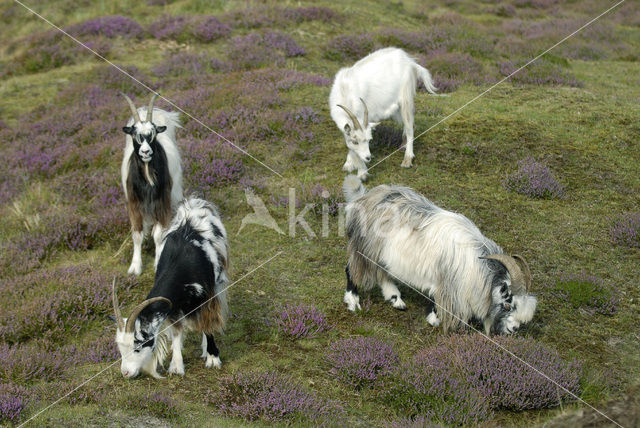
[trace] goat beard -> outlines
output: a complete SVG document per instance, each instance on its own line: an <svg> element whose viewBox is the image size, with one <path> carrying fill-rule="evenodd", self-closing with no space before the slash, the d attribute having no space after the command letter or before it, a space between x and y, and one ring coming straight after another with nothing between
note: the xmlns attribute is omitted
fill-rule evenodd
<svg viewBox="0 0 640 428"><path fill-rule="evenodd" d="M155 184L152 178L151 177L149 169L149 166L147 162L145 162L144 165L144 172L145 178L150 185L153 186Z"/></svg>

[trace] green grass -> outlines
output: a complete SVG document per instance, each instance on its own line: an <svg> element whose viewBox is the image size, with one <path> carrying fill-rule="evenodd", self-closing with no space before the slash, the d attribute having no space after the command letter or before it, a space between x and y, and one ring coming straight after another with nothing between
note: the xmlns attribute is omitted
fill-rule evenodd
<svg viewBox="0 0 640 428"><path fill-rule="evenodd" d="M524 255L531 266L540 309L523 334L556 348L566 358L577 358L586 365L582 398L596 407L624 395L628 388L640 383L638 331L640 293L637 280L638 250L611 246L608 234L610 218L621 212L638 210L640 204L639 99L640 62L618 60L582 61L553 57L585 85L579 88L502 84L416 140L414 168L401 170L402 151L372 169L368 187L386 183L409 185L443 207L466 215L506 250ZM270 205L270 195L286 195L289 187L321 185L336 189L345 177L341 169L346 153L342 136L330 118L327 102L329 87L304 86L286 93L286 106L312 106L321 121L310 126L314 140L288 153L284 144L259 142L243 142L252 154L284 175L283 180L246 157L247 176L263 183L258 192L285 235L251 224L238 234L243 216L252 212L241 185L210 189L206 195L222 209L231 247L231 281L241 280L229 289L232 315L225 335L219 341L223 370L207 370L199 358L199 337L187 336L184 353L186 376L182 378L124 380L116 365L86 364L72 369L73 376L63 382L66 390L97 374L82 390L96 391L100 398L58 403L32 422L38 426L128 424L168 424L180 426L263 426L267 424L220 417L207 399L221 376L248 370L274 370L285 373L322 397L346 402L351 425L380 426L400 415L381 403L374 390L355 390L330 377L324 355L329 344L336 339L366 335L392 342L405 361L444 333L426 324L421 296L404 289L408 311L396 311L375 291L370 297L370 309L357 314L349 313L342 303L347 242L338 233L338 217L329 217L329 237L322 237L321 215L309 214L305 218L317 236L310 239L299 226L295 237L288 236L287 208ZM343 64L326 59L323 46L334 36L394 27L417 31L425 28L427 19L455 11L471 21L498 27L507 20L489 13L487 3L478 1L442 2L432 8L417 2L346 2L315 2L348 16L347 24L310 22L284 29L304 45L309 54L288 60L285 67L332 77ZM75 64L40 73L15 75L0 82L0 118L11 126L20 126L23 116L36 108L51 109L57 93L71 82L88 78L101 63L87 54ZM137 17L144 26L162 14L218 14L245 7L245 1L215 2L180 0L166 6L149 7L143 2L74 2L66 1L30 3L38 12L62 27L100 15L119 14ZM28 233L25 222L43 210L65 209L49 180L32 181L14 201L0 201L0 244ZM505 190L501 181L528 155L544 160L566 187L567 198L560 200L537 200ZM292 341L278 335L268 323L275 309L286 303L314 304L327 315L334 328L312 340ZM560 282L557 286L569 293L570 305L558 305L549 291L563 273L587 272L614 284L621 297L616 315L607 317L575 310L594 297L589 288L578 282ZM88 252L59 251L46 260L46 268L87 262L125 274L132 249L128 235L120 232ZM127 43L116 39L111 59L148 71L175 50L193 50L221 56L226 41L171 49L164 42ZM27 36L50 28L14 3L3 2L0 64L17 59ZM440 121L490 86L465 84L447 97L435 98L421 92L416 95L416 135ZM120 296L124 314L145 296L153 282L153 249L146 245L139 285ZM561 412L560 408L519 413L501 412L485 425L527 426L544 423ZM216 75L222 89L212 109L244 103L238 83L246 73L237 72ZM67 343L86 344L103 335L112 336L115 330L108 319L90 322L77 337L69 335ZM159 391L179 403L177 416L134 401ZM27 408L27 417L60 396L56 384L41 384L43 394ZM119 177L119 146L92 165ZM637 50L640 45L640 28L620 25L619 37ZM598 13L574 2L560 6L569 15L585 18ZM372 153L375 161L391 153L389 149ZM119 118L105 118L120 127L127 107ZM258 270L251 271L280 251L280 255ZM486 67L496 58L478 58ZM233 35L247 34L250 30L239 29ZM533 10L531 19L544 19Z"/></svg>

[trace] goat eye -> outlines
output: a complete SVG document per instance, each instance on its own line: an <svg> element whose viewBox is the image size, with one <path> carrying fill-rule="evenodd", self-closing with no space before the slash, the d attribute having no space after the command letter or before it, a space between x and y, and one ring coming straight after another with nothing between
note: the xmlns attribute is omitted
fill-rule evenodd
<svg viewBox="0 0 640 428"><path fill-rule="evenodd" d="M504 306L503 307L507 310L511 310L512 308L512 306L510 304L506 303L502 305Z"/></svg>

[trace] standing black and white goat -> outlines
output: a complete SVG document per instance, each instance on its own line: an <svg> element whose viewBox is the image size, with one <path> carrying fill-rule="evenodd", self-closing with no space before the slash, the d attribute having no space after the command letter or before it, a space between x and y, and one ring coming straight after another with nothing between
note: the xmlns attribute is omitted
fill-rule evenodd
<svg viewBox="0 0 640 428"><path fill-rule="evenodd" d="M168 372L184 376L184 368L182 356L183 330L187 328L202 333L202 355L206 367L221 367L219 351L215 344L213 334L222 332L227 318L227 304L226 297L228 258L228 248L226 232L215 206L204 200L192 198L180 203L169 228L163 236L161 252L154 284L145 301L136 307L128 319L122 319L114 285L113 302L117 323L116 342L122 357L121 372L127 378L135 377L142 371L156 378L161 377L157 372L158 364L162 365L167 353L167 338L171 338L172 357ZM168 332L160 329L166 320L169 324Z"/></svg>
<svg viewBox="0 0 640 428"><path fill-rule="evenodd" d="M133 116L123 128L126 135L126 143L121 170L122 183L127 201L128 213L132 227L133 249L133 258L127 273L140 275L142 270L142 244L145 232L151 226L156 249L155 254L155 264L157 266L162 233L171 220L172 211L182 198L182 172L180 156L175 140L175 129L180 126L178 112L167 112L153 107L157 94L152 95L148 108L136 109L130 98L123 93L131 109ZM147 118L141 121L141 115Z"/></svg>
<svg viewBox="0 0 640 428"><path fill-rule="evenodd" d="M482 321L486 332L505 334L515 333L521 325L532 320L537 304L536 298L528 293L531 277L527 263L519 256L509 256L494 242L488 238L465 216L442 209L408 187L382 185L366 191L357 177L348 175L343 185L346 201L346 231L348 239L347 287L344 300L351 312L360 308L357 286L367 290L380 285L384 298L400 309L406 308L395 283L404 283L428 295L438 307L444 329L457 328L474 318ZM427 321L434 326L441 324L432 302L429 307Z"/></svg>
<svg viewBox="0 0 640 428"><path fill-rule="evenodd" d="M368 177L366 164L371 158L369 143L372 138L372 131L379 121L390 118L403 125L403 142L406 146L405 156L401 166L407 168L412 166L413 152L414 99L417 79L421 80L429 93L435 94L437 90L427 69L419 65L402 50L398 48L384 48L370 54L357 62L351 67L338 70L330 93L329 102L331 117L343 133L349 151L343 169L348 172L357 169L358 176L363 180Z"/></svg>

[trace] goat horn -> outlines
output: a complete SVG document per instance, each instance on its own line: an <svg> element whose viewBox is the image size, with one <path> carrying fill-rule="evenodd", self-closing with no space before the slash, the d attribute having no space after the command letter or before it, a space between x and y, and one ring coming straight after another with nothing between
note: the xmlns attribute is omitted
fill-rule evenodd
<svg viewBox="0 0 640 428"><path fill-rule="evenodd" d="M481 258L496 260L505 266L511 278L511 290L513 294L520 295L526 294L528 290L528 283L530 279L526 279L518 263L515 258L505 254L492 254Z"/></svg>
<svg viewBox="0 0 640 428"><path fill-rule="evenodd" d="M151 98L147 111L146 121L149 122L153 121L152 120L153 109L155 100L157 98L158 94L156 93L154 93Z"/></svg>
<svg viewBox="0 0 640 428"><path fill-rule="evenodd" d="M337 106L343 109L347 114L351 120L353 124L355 130L361 130L362 128L358 120L354 114L349 110L345 107L339 104L337 104Z"/></svg>
<svg viewBox="0 0 640 428"><path fill-rule="evenodd" d="M523 271L524 275L526 291L529 292L532 282L532 277L530 269L528 264L525 259L521 256L516 254L511 255L520 265Z"/></svg>
<svg viewBox="0 0 640 428"><path fill-rule="evenodd" d="M360 100L362 103L364 107L364 118L363 122L364 124L364 128L366 129L368 125L368 109L366 104L362 98L360 98Z"/></svg>
<svg viewBox="0 0 640 428"><path fill-rule="evenodd" d="M125 98L127 101L132 112L135 123L140 123L141 121L139 114L134 104L130 98L125 94L121 92L121 93Z"/></svg>
<svg viewBox="0 0 640 428"><path fill-rule="evenodd" d="M123 319L119 308L119 304L116 293L116 279L114 275L112 286L112 299L115 316L116 321L118 330L121 331L125 328Z"/></svg>
<svg viewBox="0 0 640 428"><path fill-rule="evenodd" d="M170 300L164 297L153 297L155 298L148 299L144 301L134 308L130 316L127 320L125 331L126 332L130 333L134 332L135 326L135 321L139 315L142 310L147 306L155 302L162 301L168 303L171 308L172 304Z"/></svg>

